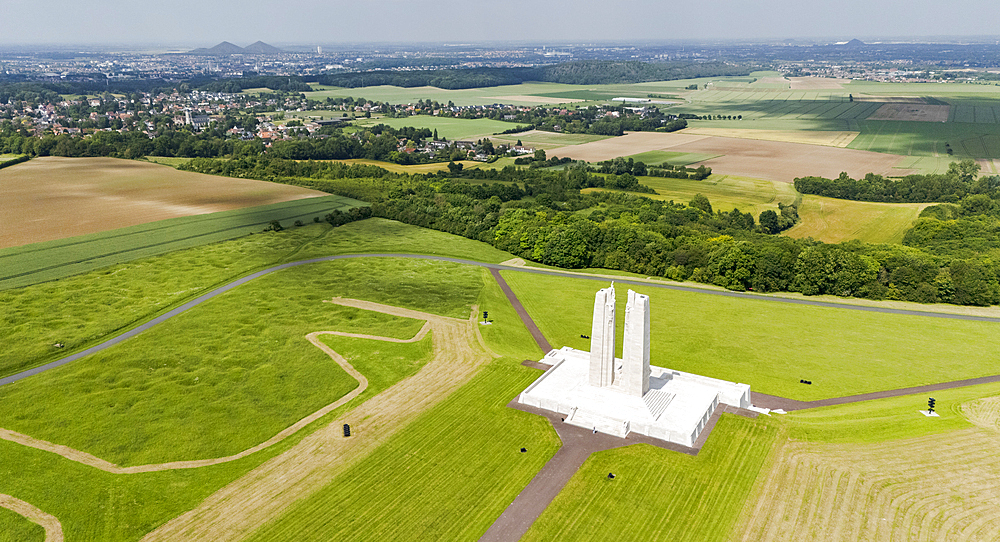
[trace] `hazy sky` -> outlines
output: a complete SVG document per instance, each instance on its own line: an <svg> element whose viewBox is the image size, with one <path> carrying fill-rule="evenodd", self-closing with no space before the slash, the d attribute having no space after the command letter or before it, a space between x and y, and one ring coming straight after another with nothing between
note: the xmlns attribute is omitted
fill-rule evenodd
<svg viewBox="0 0 1000 542"><path fill-rule="evenodd" d="M643 0L602 1L586 0L508 0L493 2L446 0L376 0L372 1L288 0L281 2L254 0L110 0L87 2L77 0L0 0L0 44L70 43L134 43L208 47L225 40L244 46L258 39L269 43L310 45L346 42L474 42L492 40L571 42L686 39L826 37L830 38L922 36L1000 35L1000 2L994 0L845 0L817 2L806 0L677 0L665 1Z"/></svg>

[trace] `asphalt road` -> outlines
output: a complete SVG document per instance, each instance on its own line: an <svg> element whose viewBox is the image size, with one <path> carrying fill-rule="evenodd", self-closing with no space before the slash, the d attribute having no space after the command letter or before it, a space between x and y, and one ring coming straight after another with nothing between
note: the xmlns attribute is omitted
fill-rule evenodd
<svg viewBox="0 0 1000 542"><path fill-rule="evenodd" d="M115 337L87 349L41 366L0 379L0 387L64 365L106 349L141 333L204 302L257 278L277 271L301 265L345 259L389 257L444 261L482 267L497 271L504 270L552 276L566 276L603 282L607 282L612 279L557 270L523 267L515 267L440 256L386 253L339 255L296 261L275 266L243 277L202 295L176 308ZM1000 318L859 306L819 301L773 297L756 294L695 288L677 285L646 282L619 277L613 279L616 283L651 288L659 288L717 296L732 297L764 302L793 304L877 313L1000 323Z"/></svg>

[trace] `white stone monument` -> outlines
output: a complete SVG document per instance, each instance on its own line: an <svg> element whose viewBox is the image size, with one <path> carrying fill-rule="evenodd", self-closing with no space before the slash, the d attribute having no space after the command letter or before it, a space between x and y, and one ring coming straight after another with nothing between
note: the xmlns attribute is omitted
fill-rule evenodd
<svg viewBox="0 0 1000 542"><path fill-rule="evenodd" d="M542 361L553 366L521 393L518 399L519 403L561 413L567 423L624 437L633 432L691 447L720 403L745 408L750 406L750 386L667 369L650 365L650 318L649 297L629 290L626 307L622 358L616 358L614 284L598 291L595 298L590 353L566 347L550 351Z"/></svg>
<svg viewBox="0 0 1000 542"><path fill-rule="evenodd" d="M616 342L615 307L615 293L612 282L612 287L599 290L595 298L591 338L590 367L590 376L589 381L591 385L601 387L611 386L614 382Z"/></svg>

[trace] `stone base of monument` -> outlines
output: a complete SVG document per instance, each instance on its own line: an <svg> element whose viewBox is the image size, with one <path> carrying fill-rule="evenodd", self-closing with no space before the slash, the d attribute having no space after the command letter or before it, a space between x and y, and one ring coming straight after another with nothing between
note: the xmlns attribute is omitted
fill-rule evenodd
<svg viewBox="0 0 1000 542"><path fill-rule="evenodd" d="M589 385L590 353L566 347L550 351L540 362L553 366L521 393L517 401L522 404L555 412L565 415L565 423L625 438L631 432L686 446L693 446L702 430L721 403L745 409L750 406L750 386L739 384L654 366L650 366L649 389L642 397L623 393L616 384L605 387Z"/></svg>

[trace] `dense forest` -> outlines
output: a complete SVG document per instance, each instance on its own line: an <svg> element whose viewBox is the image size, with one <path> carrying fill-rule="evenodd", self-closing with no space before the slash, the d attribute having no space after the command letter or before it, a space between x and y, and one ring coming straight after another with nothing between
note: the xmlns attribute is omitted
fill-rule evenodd
<svg viewBox="0 0 1000 542"><path fill-rule="evenodd" d="M423 175L363 175L372 171L298 163L257 157L238 167L223 160L195 160L188 167L198 171L252 176L314 188L371 202L371 214L476 239L524 258L549 265L570 268L596 267L719 285L733 290L778 291L969 305L988 305L1000 303L1000 204L983 194L970 197L990 199L991 205L945 205L928 208L903 245L852 243L831 244L773 235L798 219L794 205L765 211L758 217L736 210L725 213L713 209L710 200L699 194L689 202L667 202L618 191L583 191L597 175L580 166L557 170L507 168L488 174L480 170Z"/></svg>
<svg viewBox="0 0 1000 542"><path fill-rule="evenodd" d="M795 189L804 194L812 194L829 197L861 201L899 203L919 203L946 202L955 203L971 194L985 194L994 199L1000 196L1000 177L994 176L977 177L981 167L971 159L950 164L948 172L944 174L909 175L898 179L894 179L871 173L860 179L854 179L843 173L836 179L817 177L796 178L794 182Z"/></svg>

